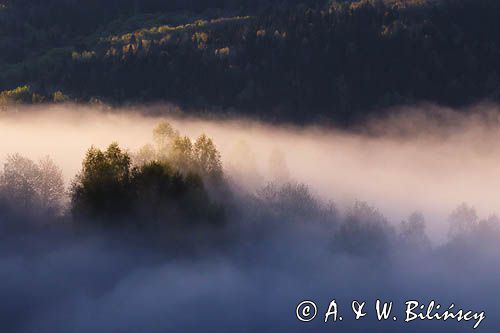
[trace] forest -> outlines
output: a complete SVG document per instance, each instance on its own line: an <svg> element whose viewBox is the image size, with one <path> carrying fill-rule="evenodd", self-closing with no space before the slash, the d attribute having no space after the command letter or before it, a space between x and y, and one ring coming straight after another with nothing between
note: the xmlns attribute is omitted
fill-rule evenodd
<svg viewBox="0 0 500 333"><path fill-rule="evenodd" d="M498 332L500 229L498 190L500 186L500 0L0 0L0 331L18 333L66 333L333 332L441 333ZM410 300L415 304L441 304L443 308L481 313L480 320L405 320L404 304ZM300 319L299 307L305 301L314 301L319 315L309 323ZM387 320L377 319L372 305L381 300L395 305ZM333 300L339 303L340 321L323 320ZM355 318L351 305L366 302L367 316Z"/></svg>
<svg viewBox="0 0 500 333"><path fill-rule="evenodd" d="M116 104L171 102L181 106L193 113L207 111L222 114L246 115L271 121L331 123L339 125L348 125L384 112L389 106L427 102L461 108L483 101L499 101L500 46L496 37L500 34L498 15L500 4L497 0L434 0L271 1L219 0L165 1L85 1L53 0L47 1L3 1L0 10L0 87L0 103L41 103L50 101L102 102Z"/></svg>
<svg viewBox="0 0 500 333"><path fill-rule="evenodd" d="M290 178L282 155L273 151L271 156L272 180L251 194L236 185L239 180L224 174L221 154L212 139L203 133L195 140L182 134L167 121L162 121L153 129L151 142L134 151L120 147L116 141L104 149L90 147L83 158L81 169L66 185L62 170L48 155L36 161L16 153L7 156L0 173L0 219L4 233L21 232L32 229L57 227L62 225L114 232L124 230L147 234L156 234L162 242L168 242L170 234L189 234L198 228L219 232L239 220L248 220L252 228L279 220L281 225L311 223L330 229L332 241L338 249L361 255L384 253L401 242L407 247L422 250L431 249L431 241L426 232L426 222L422 213L415 211L396 228L374 207L365 202L357 200L341 215L334 201L325 201L315 196L306 184L297 182ZM500 230L500 220L494 215L480 220L474 208L463 202L449 216L448 237L451 243L470 238L495 237Z"/></svg>
<svg viewBox="0 0 500 333"><path fill-rule="evenodd" d="M310 294L323 303L331 296L346 304L352 296L373 299L383 296L400 302L406 293L423 297L440 297L443 301L458 302L491 312L496 302L485 297L497 284L499 273L495 264L499 251L500 220L494 215L483 217L471 204L458 204L443 222L447 229L445 241L436 241L433 231L437 222L417 210L399 222L390 219L368 202L356 200L345 206L319 196L307 184L296 181L287 169L284 155L274 151L270 158L272 180L252 192L241 187L239 173L251 174L237 165L230 167L213 139L207 135L190 136L164 119L154 126L149 142L137 149L129 149L114 142L102 148L90 146L82 157L79 172L66 182L63 169L48 155L37 160L18 153L7 154L0 169L0 291L3 296L0 306L0 322L6 330L14 332L92 331L105 332L145 330L162 333L172 327L189 332L243 327L241 322L264 300L270 304L265 315L248 324L245 332L263 329L272 322L280 330L299 332L309 327L329 331L329 325L299 326L286 309ZM405 331L417 332L423 329L438 333L449 326L466 333L474 324L424 323L404 327ZM194 321L174 305L180 302L198 307L198 320ZM358 322L351 320L338 327L344 330L373 327L375 321ZM400 332L404 324L379 323L385 331ZM240 156L244 165L252 162L248 149L240 144ZM489 332L499 321L487 317L480 327ZM221 311L232 314L214 322L211 318ZM42 132L46 126L34 118ZM147 318L167 318L150 322ZM414 194L415 205L420 198ZM60 110L56 117L64 117Z"/></svg>

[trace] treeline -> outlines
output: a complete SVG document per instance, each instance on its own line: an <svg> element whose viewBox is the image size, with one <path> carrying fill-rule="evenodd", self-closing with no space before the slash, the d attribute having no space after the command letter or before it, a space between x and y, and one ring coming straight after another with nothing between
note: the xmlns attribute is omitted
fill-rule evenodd
<svg viewBox="0 0 500 333"><path fill-rule="evenodd" d="M74 217L78 220L82 220L104 225L134 225L150 227L180 227L198 225L224 225L225 219L223 207L215 203L207 191L206 186L223 187L223 176L220 155L211 139L202 134L193 144L189 138L181 136L166 122L159 125L154 132L156 146L148 145L143 148L132 158L115 143L111 144L104 152L94 147L88 151L83 162L82 170L73 183L71 191L71 209Z"/></svg>
<svg viewBox="0 0 500 333"><path fill-rule="evenodd" d="M2 228L15 228L37 223L41 225L54 223L54 220L70 220L77 224L104 227L137 227L145 230L170 229L180 229L190 226L221 226L225 224L224 207L216 202L213 198L224 190L223 174L219 153L211 139L203 135L193 142L172 128L169 123L163 122L154 131L154 145L147 145L137 152L132 154L121 149L117 143L113 143L105 150L92 147L88 150L82 163L82 169L72 182L68 194L65 189L61 171L48 156L37 163L18 154L8 156L0 173L0 224Z"/></svg>
<svg viewBox="0 0 500 333"><path fill-rule="evenodd" d="M393 1L362 0L301 3L273 2L268 6L226 1L200 2L203 6L195 10L197 1L185 2L182 8L191 11L175 16L172 11L176 2L121 2L113 23L107 27L103 24L110 20L114 2L100 3L101 10L91 6L91 0L70 10L63 7L41 16L61 15L68 20L68 25L87 25L92 28L59 29L54 35L54 41L44 40L44 46L27 45L22 50L47 50L35 58L24 55L8 55L17 44L10 38L17 35L14 30L0 38L4 42L6 53L0 56L5 68L0 79L0 89L9 90L27 83L40 95L49 96L59 90L77 100L86 101L97 98L113 103L132 102L171 101L188 107L238 110L256 116L301 122L322 119L344 123L354 121L387 106L426 101L458 106L485 99L496 100L500 99L500 47L496 38L500 33L500 3L494 0ZM71 12L85 13L87 9L96 16L86 23L71 19ZM35 36L48 27L47 23L22 36ZM24 1L21 16L38 2ZM58 39L64 31L73 31L74 36ZM161 7L160 3L167 3L173 8ZM2 12L16 7L14 2ZM218 7L219 11L206 11Z"/></svg>
<svg viewBox="0 0 500 333"><path fill-rule="evenodd" d="M0 0L0 47L3 51L0 59L8 64L16 64L35 55L42 55L43 51L52 48L70 47L81 44L85 38L104 27L119 24L126 28L128 23L135 20L140 24L144 22L144 18L158 17L174 22L186 16L214 15L222 13L257 12L263 7L284 7L298 3L324 3L320 0L301 1L297 0L174 0L167 1L159 0L109 0L105 1L87 0L82 1L68 0Z"/></svg>
<svg viewBox="0 0 500 333"><path fill-rule="evenodd" d="M204 241L223 241L216 246L248 238L258 240L298 230L301 234L315 231L330 235L332 251L341 251L361 256L388 255L394 249L403 247L413 251L424 251L432 248L426 229L426 221L422 214L414 213L397 225L391 224L378 210L363 202L356 202L344 212L338 211L334 203L317 199L305 185L295 183L288 178L277 178L254 193L247 193L234 186L238 181L224 175L220 154L212 140L203 134L194 141L182 135L167 122L162 122L153 130L153 142L134 152L123 150L117 143L113 143L103 150L93 147L88 150L83 160L81 170L66 190L61 171L48 156L36 162L17 154L8 156L0 170L0 238L14 230L30 230L45 227L68 226L92 230L131 231L135 235L149 235L150 239L163 241L203 234ZM449 246L497 241L500 234L500 220L494 216L480 220L473 208L462 203L449 216Z"/></svg>

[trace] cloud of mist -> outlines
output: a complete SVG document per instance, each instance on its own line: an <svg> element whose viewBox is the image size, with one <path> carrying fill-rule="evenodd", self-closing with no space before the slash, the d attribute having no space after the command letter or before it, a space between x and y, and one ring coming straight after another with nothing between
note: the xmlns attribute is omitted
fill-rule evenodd
<svg viewBox="0 0 500 333"><path fill-rule="evenodd" d="M176 258L137 246L134 242L113 240L105 236L81 237L70 233L53 235L48 232L25 236L9 246L25 249L21 253L11 250L0 255L1 294L0 315L3 329L12 332L154 332L177 331L187 332L236 330L242 332L269 331L303 332L313 330L321 331L383 330L387 332L448 332L470 332L473 323L439 322L418 322L410 324L375 321L372 303L378 298L395 302L395 315L404 319L403 301L414 299L424 302L435 300L447 307L452 302L466 309L485 310L487 318L477 331L493 332L500 322L495 315L498 302L494 295L500 273L495 263L499 253L497 246L488 249L476 246L464 246L415 253L398 249L397 254L387 256L363 257L334 252L328 234L290 226L288 232L270 235L248 243L243 235L239 246L232 246L230 251L207 250L200 256L183 256ZM315 322L308 324L298 322L294 313L295 306L304 299L313 299L324 312L330 300L336 299L345 318L343 322L325 324L320 317ZM371 309L365 321L355 321L350 310L350 300L365 300Z"/></svg>
<svg viewBox="0 0 500 333"><path fill-rule="evenodd" d="M219 120L195 119L176 114L165 116L150 115L148 109L105 110L79 106L65 105L20 110L0 115L0 162L7 154L16 152L34 159L49 154L62 167L67 183L80 168L84 153L92 144L102 148L115 140L132 152L152 141L151 132L160 119L166 119L184 134L195 137L203 132L212 137L221 151L226 172L234 185L234 198L228 198L228 227L223 230L197 232L179 237L155 238L150 235L74 228L66 220L25 231L0 232L0 321L2 329L9 332L256 332L357 331L412 332L470 332L474 323L428 321L403 324L405 300L415 299L425 303L435 299L446 308L451 302L462 308L486 312L486 318L477 331L494 332L500 323L495 314L499 304L495 292L500 276L497 260L500 253L498 225L479 224L476 230L456 239L444 241L450 212L463 201L476 207L482 219L497 209L495 191L500 181L495 165L500 153L497 141L499 134L495 107L488 107L467 115L435 108L409 110L382 123L373 120L355 132L331 128L280 126L239 119ZM414 245L401 238L401 231L393 226L414 211L421 211L426 217L427 233L434 240L442 238L430 247L420 240ZM295 308L301 300L313 299L319 306L318 318L312 323L300 323L295 317ZM373 303L377 298L393 302L398 321L377 322ZM332 299L337 299L345 321L325 324L321 318ZM366 300L369 314L365 320L355 321L349 305L352 300ZM268 181L285 182L289 180L306 184L310 190L295 184L280 190L279 185L263 187ZM353 204L356 199L365 200L378 211L362 203Z"/></svg>
<svg viewBox="0 0 500 333"><path fill-rule="evenodd" d="M498 202L500 146L496 144L500 137L499 113L495 106L478 107L467 114L434 106L426 106L410 108L383 119L370 121L357 131L345 131L317 126L304 127L268 125L250 120L228 119L211 120L188 117L170 107L134 108L113 110L72 105L38 107L0 114L0 162L10 153L19 153L35 159L48 154L61 166L68 184L81 167L81 161L87 149L92 145L103 148L114 140L132 152L152 141L151 132L161 119L166 119L183 133L194 138L204 132L213 138L221 153L226 173L244 189L253 192L271 181L279 180L277 173L282 172L288 179L308 185L314 194L326 201L332 200L341 208L350 206L355 200L368 201L396 224L415 210L424 213L434 239L443 239L448 226L446 219L450 211L463 201L474 207L484 217L497 212Z"/></svg>

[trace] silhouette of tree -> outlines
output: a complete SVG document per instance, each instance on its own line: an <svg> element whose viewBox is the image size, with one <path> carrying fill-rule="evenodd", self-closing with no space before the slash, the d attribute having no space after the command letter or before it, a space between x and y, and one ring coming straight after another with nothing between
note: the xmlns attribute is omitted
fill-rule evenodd
<svg viewBox="0 0 500 333"><path fill-rule="evenodd" d="M400 238L406 246L410 246L412 248L416 248L425 249L430 247L430 241L425 231L426 225L424 216L420 213L415 212L410 215L407 220L401 222L399 229L399 234Z"/></svg>
<svg viewBox="0 0 500 333"><path fill-rule="evenodd" d="M474 208L462 203L451 213L448 219L450 224L449 229L449 237L453 239L456 238L460 238L468 236L474 230L478 223L478 217L476 212Z"/></svg>
<svg viewBox="0 0 500 333"><path fill-rule="evenodd" d="M157 125L153 131L153 138L156 148L159 160L163 160L167 159L169 154L171 153L173 141L178 137L179 137L179 133L171 125L171 124L166 121L163 121Z"/></svg>
<svg viewBox="0 0 500 333"><path fill-rule="evenodd" d="M82 165L82 170L75 180L71 191L73 216L78 220L105 226L119 226L134 225L149 228L154 226L167 228L191 225L216 225L224 223L224 213L222 208L212 202L199 175L194 174L188 169L181 169L188 166L180 163L189 163L179 158L175 167L167 161L150 161L132 168L130 157L115 142L104 151L92 147L87 153ZM174 142L174 152L176 147Z"/></svg>
<svg viewBox="0 0 500 333"><path fill-rule="evenodd" d="M120 219L126 217L126 208L131 205L130 180L131 173L130 168L131 163L128 154L122 151L117 143L112 143L105 152L93 147L89 149L82 164L82 170L75 180L72 187L72 207L73 215L78 219L83 219L96 222L113 224L122 222Z"/></svg>
<svg viewBox="0 0 500 333"><path fill-rule="evenodd" d="M209 177L212 179L221 179L223 172L222 167L221 158L220 154L212 140L203 133L196 141L193 147L193 157L195 165L195 170L197 170L200 175Z"/></svg>
<svg viewBox="0 0 500 333"><path fill-rule="evenodd" d="M37 191L39 194L41 202L41 208L48 212L57 213L61 211L65 193L62 171L47 155L39 161L38 166L40 174L37 184Z"/></svg>
<svg viewBox="0 0 500 333"><path fill-rule="evenodd" d="M162 228L190 226L195 225L220 225L225 222L222 208L212 203L200 177L194 174L183 175L166 163L152 162L135 170L132 182L134 193L134 215L137 215L137 221L150 227L154 226Z"/></svg>
<svg viewBox="0 0 500 333"><path fill-rule="evenodd" d="M1 180L1 186L4 197L13 205L16 205L18 209L30 210L39 206L39 198L37 194L37 183L40 176L40 171L36 164L33 161L18 154L7 156L7 160L3 168L3 172Z"/></svg>
<svg viewBox="0 0 500 333"><path fill-rule="evenodd" d="M9 155L3 167L3 171L0 175L0 196L3 202L8 204L11 209L20 213L33 214L41 216L53 216L59 214L62 208L64 195L64 183L61 169L47 156L36 163L29 159L18 154Z"/></svg>
<svg viewBox="0 0 500 333"><path fill-rule="evenodd" d="M189 137L185 136L178 136L173 139L172 146L168 159L171 164L179 170L184 173L189 172L193 170L194 163L193 154L193 146L191 141Z"/></svg>
<svg viewBox="0 0 500 333"><path fill-rule="evenodd" d="M394 230L388 223L385 217L378 211L364 202L357 201L350 209L335 235L335 243L337 248L354 254L361 255L371 254L376 255L388 252L394 240Z"/></svg>

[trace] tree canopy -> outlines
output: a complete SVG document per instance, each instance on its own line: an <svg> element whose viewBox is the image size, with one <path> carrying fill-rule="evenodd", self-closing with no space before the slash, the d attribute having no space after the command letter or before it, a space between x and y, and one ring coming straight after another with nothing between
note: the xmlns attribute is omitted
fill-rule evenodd
<svg viewBox="0 0 500 333"><path fill-rule="evenodd" d="M173 157L184 159L186 156L169 155L169 159L157 159L145 160L139 165L132 165L130 155L121 149L117 143L113 143L104 151L94 147L90 148L85 156L80 174L75 178L71 192L73 216L80 221L92 224L108 226L132 225L148 228L154 227L167 228L174 228L192 225L217 225L224 222L223 209L214 203L206 190L201 176L193 172L189 166L182 163L174 163Z"/></svg>
<svg viewBox="0 0 500 333"><path fill-rule="evenodd" d="M0 12L0 37L0 90L6 91L0 101L30 86L31 94L22 94L21 101L28 102L75 100L79 101L102 100L112 103L166 101L177 103L191 110L205 109L226 110L269 119L299 122L327 120L345 124L370 116L389 106L422 102L432 102L453 106L461 106L484 100L500 100L500 48L496 37L500 34L500 3L495 0L425 0L405 1L393 0L311 1L132 1L84 1L75 6L69 1L55 0L45 1L25 0L8 2Z"/></svg>

